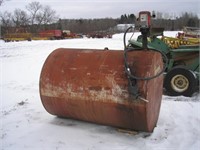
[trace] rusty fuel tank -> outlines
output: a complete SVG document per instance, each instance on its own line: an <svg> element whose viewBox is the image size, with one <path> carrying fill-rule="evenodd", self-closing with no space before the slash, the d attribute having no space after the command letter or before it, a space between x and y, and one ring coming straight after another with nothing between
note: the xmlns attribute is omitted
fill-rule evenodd
<svg viewBox="0 0 200 150"><path fill-rule="evenodd" d="M128 81L124 67L124 53L120 50L102 50L80 49L68 49L60 48L51 53L46 60L42 69L40 79L40 96L44 107L50 114L62 117L71 118L106 125L122 128L150 132L152 132L157 123L160 109L162 94L163 79L162 75L151 80L138 80L138 86L141 96L149 101L149 103L139 99L135 99L128 93ZM134 68L136 76L145 77L153 76L162 70L162 58L160 54L149 49L148 51L137 51L129 52L128 57L128 62L131 68Z"/></svg>

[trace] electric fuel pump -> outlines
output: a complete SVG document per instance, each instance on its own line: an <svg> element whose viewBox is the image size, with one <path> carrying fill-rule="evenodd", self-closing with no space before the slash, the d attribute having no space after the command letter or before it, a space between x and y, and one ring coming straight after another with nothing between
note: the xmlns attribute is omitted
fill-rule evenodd
<svg viewBox="0 0 200 150"><path fill-rule="evenodd" d="M142 11L140 13L139 11L139 16L138 20L139 22L139 28L142 35L143 42L142 40L143 45L143 49L147 49L148 48L147 45L147 37L148 37L151 25L151 17L154 17L156 16L154 14L151 16L151 13L148 11Z"/></svg>
<svg viewBox="0 0 200 150"><path fill-rule="evenodd" d="M127 46L126 43L126 35L129 30L133 28L134 27L129 27L126 31L124 35L124 50L125 68L125 72L126 72L129 84L128 85L129 92L133 97L134 99L138 99L138 98L147 102L149 101L141 97L140 91L139 91L137 83L138 80L150 80L155 78L159 76L165 71L166 67L167 66L165 64L163 68L160 72L153 76L147 77L141 77L135 76L135 71L133 68L131 69L130 65L128 62L128 52L133 51L144 50L148 50L148 39L147 39L150 34L151 24L151 18L155 18L155 15L153 11L152 16L149 11L141 11L140 13L139 11L139 16L137 20L139 25L139 31L141 32L142 38L142 48L140 49L135 49L128 44ZM156 49L151 49L152 51L156 51L160 53L161 53L163 60L165 63L166 64L167 62L168 61L166 55L160 51L154 50Z"/></svg>

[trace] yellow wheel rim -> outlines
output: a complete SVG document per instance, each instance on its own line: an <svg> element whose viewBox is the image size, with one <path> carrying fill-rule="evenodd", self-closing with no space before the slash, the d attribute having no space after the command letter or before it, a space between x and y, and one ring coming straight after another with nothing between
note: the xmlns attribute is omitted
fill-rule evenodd
<svg viewBox="0 0 200 150"><path fill-rule="evenodd" d="M173 77L171 81L171 86L174 91L179 92L183 92L187 90L189 86L189 81L185 76L181 75L177 75Z"/></svg>

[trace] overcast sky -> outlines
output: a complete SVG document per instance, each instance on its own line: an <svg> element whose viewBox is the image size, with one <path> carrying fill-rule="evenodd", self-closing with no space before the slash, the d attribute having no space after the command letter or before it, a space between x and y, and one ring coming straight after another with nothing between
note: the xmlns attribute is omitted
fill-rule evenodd
<svg viewBox="0 0 200 150"><path fill-rule="evenodd" d="M33 1L37 1L44 5L48 5L57 12L58 16L61 18L77 18L75 19L82 18L103 18L107 17L118 18L123 14L129 14L133 13L137 15L139 11L143 10L154 11L152 10L159 11L165 13L169 12L171 14L175 14L173 15L177 16L184 12L191 12L200 16L200 0L10 0L5 2L1 7L0 5L0 12L8 11L13 12L15 8L19 8L25 10L25 6L29 3Z"/></svg>

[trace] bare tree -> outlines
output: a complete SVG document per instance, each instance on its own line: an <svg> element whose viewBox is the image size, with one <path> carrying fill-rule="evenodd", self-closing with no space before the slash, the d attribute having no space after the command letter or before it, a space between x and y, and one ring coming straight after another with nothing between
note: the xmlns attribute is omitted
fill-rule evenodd
<svg viewBox="0 0 200 150"><path fill-rule="evenodd" d="M0 0L0 6L6 1L10 1L8 0Z"/></svg>
<svg viewBox="0 0 200 150"><path fill-rule="evenodd" d="M26 12L20 9L15 9L12 19L14 24L15 24L16 27L23 26L25 26L29 24L29 20L28 16Z"/></svg>
<svg viewBox="0 0 200 150"><path fill-rule="evenodd" d="M5 0L0 0L0 7L4 1Z"/></svg>
<svg viewBox="0 0 200 150"><path fill-rule="evenodd" d="M32 2L26 6L26 9L29 11L30 15L31 25L35 24L39 24L39 25L43 24L47 24L52 23L56 20L58 20L58 16L57 18L56 13L55 11L51 9L51 7L47 5L48 6L44 6L42 5L38 2Z"/></svg>
<svg viewBox="0 0 200 150"><path fill-rule="evenodd" d="M156 12L156 19L163 19L163 13L161 12Z"/></svg>
<svg viewBox="0 0 200 150"><path fill-rule="evenodd" d="M52 23L57 20L58 20L58 17L56 16L56 12L49 7L51 6L47 6L43 7L41 12L36 16L36 21L37 19L38 24L48 24Z"/></svg>
<svg viewBox="0 0 200 150"><path fill-rule="evenodd" d="M32 2L27 5L26 8L29 12L30 13L30 17L31 25L36 24L36 19L39 14L40 14L42 7L42 5L38 2L34 1L36 2Z"/></svg>
<svg viewBox="0 0 200 150"><path fill-rule="evenodd" d="M5 11L4 13L0 13L0 17L2 26L7 27L12 26L12 14L9 12Z"/></svg>
<svg viewBox="0 0 200 150"><path fill-rule="evenodd" d="M0 7L2 5L3 1L4 0L0 0Z"/></svg>
<svg viewBox="0 0 200 150"><path fill-rule="evenodd" d="M0 13L0 37L6 33L8 28L12 26L12 14L9 12L5 11L4 13Z"/></svg>

